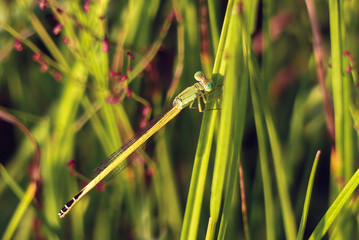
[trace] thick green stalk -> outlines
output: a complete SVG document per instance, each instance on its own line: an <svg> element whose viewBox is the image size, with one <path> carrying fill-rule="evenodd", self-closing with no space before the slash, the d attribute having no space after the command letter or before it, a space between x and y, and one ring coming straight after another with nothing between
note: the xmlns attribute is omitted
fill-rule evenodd
<svg viewBox="0 0 359 240"><path fill-rule="evenodd" d="M237 107L235 100L238 93L238 82L237 77L239 76L235 74L236 69L241 66L236 65L237 60L240 56L241 51L238 50L240 41L236 30L240 27L238 17L239 11L233 11L231 18L227 40L225 50L225 54L229 65L226 74L229 73L229 75L225 77L223 90L223 94L221 108L221 121L219 127L216 151L215 162L212 180L210 206L210 219L208 226L206 239L213 239L219 217L222 201L223 191L226 173L231 163L231 153L230 144L233 140L233 128L235 123L233 115L235 114Z"/></svg>
<svg viewBox="0 0 359 240"><path fill-rule="evenodd" d="M335 132L335 141L336 153L337 159L333 160L340 164L341 164L344 158L344 116L343 87L342 68L343 70L342 61L342 48L340 14L340 5L341 5L339 0L330 0L329 3L330 25L331 46L332 64L332 86L333 94L334 110ZM335 174L341 174L341 169L335 169L339 171Z"/></svg>
<svg viewBox="0 0 359 240"><path fill-rule="evenodd" d="M197 233L202 203L209 158L217 115L217 111L206 111L203 117L196 155L193 168L190 187L181 234L181 239L197 239ZM222 80L220 75L224 76L225 64L223 61L224 48L227 36L229 23L234 2L233 0L228 2L228 4L225 19L223 25L222 32L213 69L213 80L216 84ZM208 104L208 108L214 108L213 102Z"/></svg>

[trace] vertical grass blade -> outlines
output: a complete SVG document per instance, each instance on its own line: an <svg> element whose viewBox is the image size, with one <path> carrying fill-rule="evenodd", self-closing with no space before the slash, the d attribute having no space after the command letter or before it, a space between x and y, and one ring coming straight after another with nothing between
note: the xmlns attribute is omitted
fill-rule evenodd
<svg viewBox="0 0 359 240"><path fill-rule="evenodd" d="M264 120L262 114L258 97L253 81L250 81L250 88L252 105L254 114L254 118L257 136L259 149L259 156L262 179L264 195L265 210L265 214L266 232L267 239L272 240L276 239L276 234L275 230L272 226L272 224L275 220L274 209L274 205L271 175L270 176L269 163L268 153L267 146L268 148L268 143L266 139Z"/></svg>
<svg viewBox="0 0 359 240"><path fill-rule="evenodd" d="M250 37L246 28L243 26L243 36L245 40L245 53L250 75L252 101L257 102L260 112L259 114L263 114L265 120L274 163L275 173L281 206L284 225L287 239L295 239L296 233L295 219L293 210L291 205L285 173L285 170L283 164L282 152L278 136L273 119L270 107L266 98L267 96L263 88L263 86L258 73L260 72L257 61L251 48L251 44Z"/></svg>
<svg viewBox="0 0 359 240"><path fill-rule="evenodd" d="M238 76L236 70L241 65L238 65L238 59L241 52L238 48L240 47L240 40L235 30L239 28L239 23L237 6L238 2L235 2L235 9L232 13L226 45L224 52L228 59L228 66L224 82L223 93L221 108L221 121L219 127L214 168L213 173L211 189L210 210L210 217L206 239L213 239L214 237L217 224L219 217L222 201L225 178L229 174L226 174L231 164L231 153L230 144L233 140L234 115L238 110L236 98L239 92L238 89Z"/></svg>
<svg viewBox="0 0 359 240"><path fill-rule="evenodd" d="M298 231L297 240L302 240L303 238L309 210L309 208L314 181L315 175L317 168L318 163L321 152L320 150L319 150L316 155L314 161L311 172L306 193L302 216L300 223L299 229Z"/></svg>
<svg viewBox="0 0 359 240"><path fill-rule="evenodd" d="M200 133L193 169L190 186L186 207L184 219L181 234L181 239L197 239L197 233L200 215L204 189L208 166L209 159L213 136L217 113L217 111L209 111L204 113ZM224 48L226 41L229 23L234 1L232 0L228 2L228 3L219 44L213 70L213 81L217 84L222 81L220 74L223 76L225 67L225 63L223 61ZM208 108L214 108L214 103L209 103Z"/></svg>
<svg viewBox="0 0 359 240"><path fill-rule="evenodd" d="M241 40L239 36L233 36L232 40L234 44L230 55L231 57L228 65L228 69L226 75L227 81L233 81L238 82L233 86L233 105L232 109L233 113L233 119L231 123L233 126L233 133L230 137L231 141L229 145L229 163L226 170L226 182L225 187L223 209L220 226L218 234L218 239L227 239L225 238L228 222L230 221L231 211L233 195L235 191L235 187L240 185L236 183L238 176L238 169L240 156L242 149L242 142L244 130L246 113L247 113L247 99L249 83L248 82L248 73L244 65L240 42ZM238 15L234 17L236 24L232 24L236 27L240 28L239 18ZM217 161L221 162L220 157Z"/></svg>
<svg viewBox="0 0 359 240"><path fill-rule="evenodd" d="M343 118L344 114L343 91L343 82L342 71L343 67L342 62L342 52L341 17L341 8L340 10L341 1L337 0L329 0L330 31L331 46L332 66L332 84L334 108L335 116L334 114L335 130L335 141L336 153L337 159L333 159L340 165L344 159L344 127ZM340 174L341 169L337 169L338 172L335 174Z"/></svg>

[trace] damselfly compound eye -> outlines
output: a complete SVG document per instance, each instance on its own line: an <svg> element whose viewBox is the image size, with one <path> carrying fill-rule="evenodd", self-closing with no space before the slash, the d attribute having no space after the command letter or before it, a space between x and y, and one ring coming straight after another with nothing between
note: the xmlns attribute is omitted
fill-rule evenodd
<svg viewBox="0 0 359 240"><path fill-rule="evenodd" d="M214 83L210 82L205 86L205 91L207 92L211 92L213 89L213 84Z"/></svg>

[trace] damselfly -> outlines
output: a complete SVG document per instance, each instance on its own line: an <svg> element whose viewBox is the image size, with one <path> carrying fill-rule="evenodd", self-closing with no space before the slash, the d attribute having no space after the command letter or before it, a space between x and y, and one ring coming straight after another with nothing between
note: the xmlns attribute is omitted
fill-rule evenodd
<svg viewBox="0 0 359 240"><path fill-rule="evenodd" d="M200 99L202 99L204 103L207 103L206 95L213 90L213 84L211 80L205 76L205 74L199 71L194 74L194 77L198 82L182 91L174 100L171 109L151 121L139 132L112 154L103 162L98 167L98 175L91 180L85 187L68 202L67 202L57 215L62 218L73 208L75 204L111 172L115 170L120 171L126 168L129 160L128 157L154 134L158 131L179 113L183 109L188 106L192 107L193 103L198 99L198 106L200 113L202 110Z"/></svg>

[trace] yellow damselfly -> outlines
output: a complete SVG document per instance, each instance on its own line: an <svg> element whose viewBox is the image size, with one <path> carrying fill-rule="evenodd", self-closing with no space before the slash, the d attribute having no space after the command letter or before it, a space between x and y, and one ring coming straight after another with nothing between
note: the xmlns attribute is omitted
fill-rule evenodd
<svg viewBox="0 0 359 240"><path fill-rule="evenodd" d="M154 134L158 131L179 113L183 109L188 106L192 107L193 103L197 98L199 111L202 112L200 99L207 103L205 95L213 90L213 84L211 80L205 76L205 74L199 71L194 74L194 77L198 82L187 88L175 97L171 109L151 121L139 132L112 154L103 162L99 166L96 170L99 174L91 180L85 187L68 202L67 202L57 215L62 218L73 208L75 204L110 173L115 170L120 171L126 168L129 160L128 157Z"/></svg>

